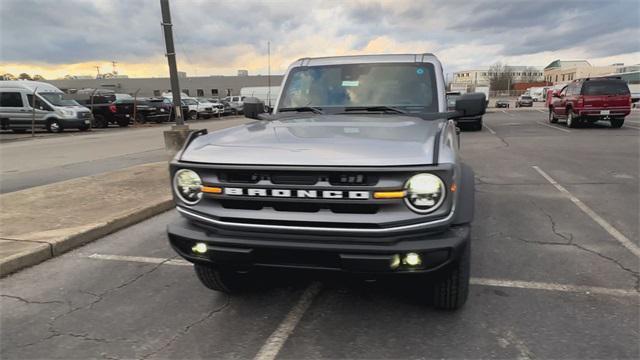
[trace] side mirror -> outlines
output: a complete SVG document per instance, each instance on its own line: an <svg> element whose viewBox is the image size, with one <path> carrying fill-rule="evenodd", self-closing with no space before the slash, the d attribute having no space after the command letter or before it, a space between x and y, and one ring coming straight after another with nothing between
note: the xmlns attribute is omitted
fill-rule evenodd
<svg viewBox="0 0 640 360"><path fill-rule="evenodd" d="M259 119L259 115L264 114L265 110L264 102L261 101L257 98L254 97L250 98L246 98L244 101L243 111L246 118Z"/></svg>
<svg viewBox="0 0 640 360"><path fill-rule="evenodd" d="M485 114L486 106L486 97L484 93L469 93L461 96L456 99L455 105L456 117L471 117L480 116Z"/></svg>

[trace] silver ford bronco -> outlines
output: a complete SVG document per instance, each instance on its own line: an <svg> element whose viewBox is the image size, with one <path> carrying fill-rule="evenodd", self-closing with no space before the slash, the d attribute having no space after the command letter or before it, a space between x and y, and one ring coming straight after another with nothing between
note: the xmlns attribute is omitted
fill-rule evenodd
<svg viewBox="0 0 640 360"><path fill-rule="evenodd" d="M167 227L170 243L178 254L194 264L196 274L205 286L217 291L230 292L251 289L256 283L256 278L274 268L349 272L374 277L396 276L411 280L437 308L456 309L466 302L470 273L470 233L474 207L474 175L472 169L461 162L459 155L459 134L453 120L460 117L479 116L485 113L485 94L466 94L457 99L455 109L447 111L442 65L433 54L405 54L311 58L298 59L287 70L276 105L271 114L264 114L262 102L245 98L244 115L255 120L247 124L210 133L205 130L193 132L170 165L173 194L181 219Z"/></svg>

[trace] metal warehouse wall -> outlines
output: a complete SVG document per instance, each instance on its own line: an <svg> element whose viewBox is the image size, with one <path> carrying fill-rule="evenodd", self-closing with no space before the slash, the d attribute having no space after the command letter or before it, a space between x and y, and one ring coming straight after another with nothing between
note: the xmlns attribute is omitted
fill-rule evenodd
<svg viewBox="0 0 640 360"><path fill-rule="evenodd" d="M138 96L156 96L160 93L169 91L170 87L170 83L169 78L115 78L113 79L79 79L47 80L45 81L65 91L73 89L79 90L85 88L109 89L121 93L128 93L133 94L136 90L140 89ZM240 89L244 87L263 86L268 86L268 76L256 75L250 76L218 76L192 77L180 78L180 86L183 92L188 92L190 96L198 96L198 89L203 90L203 96L207 97L218 96L223 97L230 93L232 95L240 95ZM271 75L271 86L280 86L283 76L281 75ZM218 94L212 93L212 90L217 90Z"/></svg>

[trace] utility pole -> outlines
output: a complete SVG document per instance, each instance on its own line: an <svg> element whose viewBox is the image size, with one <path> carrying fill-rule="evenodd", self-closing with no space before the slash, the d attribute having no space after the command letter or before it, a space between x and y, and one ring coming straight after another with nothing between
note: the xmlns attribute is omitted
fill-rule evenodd
<svg viewBox="0 0 640 360"><path fill-rule="evenodd" d="M271 80L270 61L270 41L268 41L268 106L270 110L271 108Z"/></svg>
<svg viewBox="0 0 640 360"><path fill-rule="evenodd" d="M174 44L171 19L169 3L169 0L160 0L162 16L162 23L166 47L166 56L168 61L173 102L175 114L176 126L183 126L184 124L183 116L181 106L181 95L177 70L176 56Z"/></svg>
<svg viewBox="0 0 640 360"><path fill-rule="evenodd" d="M100 67L101 66L97 65L95 67L97 71L97 75L96 79L99 79L100 77Z"/></svg>
<svg viewBox="0 0 640 360"><path fill-rule="evenodd" d="M118 74L117 73L116 67L117 63L116 61L112 61L112 74L113 72L114 76Z"/></svg>
<svg viewBox="0 0 640 360"><path fill-rule="evenodd" d="M181 93L180 89L177 69L176 56L174 44L170 11L169 0L160 0L162 19L162 25L164 33L166 52L169 67L173 104L173 109L175 116L176 125L172 126L171 130L164 131L165 148L170 155L176 154L183 146L190 132L188 125L185 125L182 112L181 103Z"/></svg>

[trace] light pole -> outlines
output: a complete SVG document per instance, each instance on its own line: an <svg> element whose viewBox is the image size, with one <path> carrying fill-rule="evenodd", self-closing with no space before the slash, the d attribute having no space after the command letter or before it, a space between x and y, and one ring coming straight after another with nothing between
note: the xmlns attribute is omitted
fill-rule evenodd
<svg viewBox="0 0 640 360"><path fill-rule="evenodd" d="M181 105L181 94L177 70L175 49L173 39L172 27L169 3L169 0L160 0L162 16L162 26L164 31L164 35L166 48L166 54L169 67L173 104L173 109L175 116L176 125L169 130L164 132L165 149L172 155L178 152L183 146L190 132L189 128L184 122Z"/></svg>
<svg viewBox="0 0 640 360"><path fill-rule="evenodd" d="M181 109L181 95L178 76L175 50L173 38L172 27L169 3L169 0L160 0L162 16L162 26L164 31L164 35L166 48L166 55L168 62L169 69L173 103L175 115L176 125L179 126L184 125L183 115Z"/></svg>

